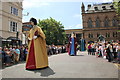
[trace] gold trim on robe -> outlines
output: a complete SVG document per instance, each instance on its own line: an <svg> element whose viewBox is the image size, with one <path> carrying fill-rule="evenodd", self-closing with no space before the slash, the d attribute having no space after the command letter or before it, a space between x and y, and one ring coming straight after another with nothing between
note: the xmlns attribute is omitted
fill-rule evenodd
<svg viewBox="0 0 120 80"><path fill-rule="evenodd" d="M48 59L46 46L45 35L40 27L36 26L35 27L31 29L29 33L28 40L30 40L28 46L28 53L26 61L26 69L27 67L27 66L31 66L31 65L27 65L27 63L29 63L28 59L35 59L35 63L36 69L39 68L43 68L48 66ZM32 40L33 40L34 44L33 47L34 45L34 54L35 58L31 58L33 57L29 58L30 53L29 53ZM39 35L41 36L35 39L33 39L33 36L35 36L35 32L38 31L38 35Z"/></svg>

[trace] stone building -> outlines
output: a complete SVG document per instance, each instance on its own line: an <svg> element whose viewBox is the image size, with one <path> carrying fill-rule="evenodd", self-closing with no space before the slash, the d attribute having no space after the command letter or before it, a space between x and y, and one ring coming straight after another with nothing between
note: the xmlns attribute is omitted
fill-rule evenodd
<svg viewBox="0 0 120 80"><path fill-rule="evenodd" d="M71 33L74 32L76 36L78 43L83 36L83 29L67 29L69 30L65 30L66 35L67 39L67 42L71 36Z"/></svg>
<svg viewBox="0 0 120 80"><path fill-rule="evenodd" d="M82 12L83 28L83 36L86 41L86 42L91 41L98 41L98 38L101 34L105 39L107 41L113 40L115 41L119 39L120 39L120 36L118 30L120 30L120 27L118 25L118 20L116 14L115 9L112 3L108 3L92 4L94 5L89 4L87 8L89 9L85 10L85 7L83 3L82 4L81 8Z"/></svg>
<svg viewBox="0 0 120 80"><path fill-rule="evenodd" d="M29 22L24 22L22 26L22 32L24 36L22 39L23 44L29 44L27 42L29 41L27 39L28 33L32 27L31 23Z"/></svg>
<svg viewBox="0 0 120 80"><path fill-rule="evenodd" d="M23 9L22 2L16 2L18 1L14 2L1 2L0 0L0 42L1 42L0 46L2 46L2 43L4 47L6 43L7 44L9 43L10 45L14 43L18 42L18 45L21 40L22 26L22 11Z"/></svg>

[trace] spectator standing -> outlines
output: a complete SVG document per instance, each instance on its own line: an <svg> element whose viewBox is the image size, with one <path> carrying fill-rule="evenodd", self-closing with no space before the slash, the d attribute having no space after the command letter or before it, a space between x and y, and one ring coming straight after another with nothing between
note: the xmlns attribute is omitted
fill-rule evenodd
<svg viewBox="0 0 120 80"><path fill-rule="evenodd" d="M26 61L26 59L28 52L28 48L27 45L24 49L24 61Z"/></svg>
<svg viewBox="0 0 120 80"><path fill-rule="evenodd" d="M106 47L106 51L108 60L108 62L111 62L113 60L112 51L113 53L112 48L112 46L109 41Z"/></svg>
<svg viewBox="0 0 120 80"><path fill-rule="evenodd" d="M117 60L117 44L115 43L113 43L113 50L114 62L118 61Z"/></svg>
<svg viewBox="0 0 120 80"><path fill-rule="evenodd" d="M120 63L120 44L119 42L116 48L117 50L118 60L119 65Z"/></svg>
<svg viewBox="0 0 120 80"><path fill-rule="evenodd" d="M2 63L5 64L6 60L6 55L5 48L7 47L3 47L2 52Z"/></svg>
<svg viewBox="0 0 120 80"><path fill-rule="evenodd" d="M88 55L91 55L91 48L92 50L91 42L90 45L89 43L87 47L88 51Z"/></svg>
<svg viewBox="0 0 120 80"><path fill-rule="evenodd" d="M2 47L0 47L0 62L2 62Z"/></svg>
<svg viewBox="0 0 120 80"><path fill-rule="evenodd" d="M20 62L19 61L20 55L20 51L18 47L18 45L15 49L16 58L15 56L16 60L16 63Z"/></svg>
<svg viewBox="0 0 120 80"><path fill-rule="evenodd" d="M24 61L24 47L22 46L21 45L19 49L20 51L20 61Z"/></svg>
<svg viewBox="0 0 120 80"><path fill-rule="evenodd" d="M6 66L10 66L11 64L11 54L9 49L7 48L5 48L5 55L6 53L5 60L6 58L5 63Z"/></svg>

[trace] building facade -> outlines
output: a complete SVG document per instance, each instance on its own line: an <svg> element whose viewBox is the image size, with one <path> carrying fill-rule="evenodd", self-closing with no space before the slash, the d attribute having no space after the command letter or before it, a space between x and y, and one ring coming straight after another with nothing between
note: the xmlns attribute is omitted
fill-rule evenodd
<svg viewBox="0 0 120 80"><path fill-rule="evenodd" d="M82 12L83 28L83 32L84 36L83 36L86 41L86 42L93 41L98 41L98 38L101 34L105 39L107 41L113 40L115 41L120 39L120 36L118 30L120 30L120 26L118 26L118 21L116 13L112 3L104 3L98 4L88 5L88 9L86 10L85 11L85 7L83 3L82 4L81 8Z"/></svg>
<svg viewBox="0 0 120 80"><path fill-rule="evenodd" d="M24 22L22 26L22 31L23 35L22 40L22 44L28 44L27 41L28 43L27 36L28 38L28 34L30 30L32 27L31 23L29 22Z"/></svg>
<svg viewBox="0 0 120 80"><path fill-rule="evenodd" d="M70 36L71 38L71 33L74 32L76 36L78 43L82 37L83 39L83 29L67 29L69 30L65 30L66 36L67 37L67 41L69 41Z"/></svg>
<svg viewBox="0 0 120 80"><path fill-rule="evenodd" d="M10 40L10 44L14 42L14 41L19 40L20 41L21 40L22 26L22 13L23 7L22 6L22 2L1 2L0 0L0 35L2 43L2 44L7 43L9 43ZM13 42L11 42L12 40ZM1 43L0 45L1 47Z"/></svg>

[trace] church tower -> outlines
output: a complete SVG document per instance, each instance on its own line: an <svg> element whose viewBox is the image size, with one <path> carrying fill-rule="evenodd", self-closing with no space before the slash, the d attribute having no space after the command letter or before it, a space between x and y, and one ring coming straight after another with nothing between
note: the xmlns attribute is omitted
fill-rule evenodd
<svg viewBox="0 0 120 80"><path fill-rule="evenodd" d="M81 9L82 13L85 13L85 7L83 1L82 4Z"/></svg>

